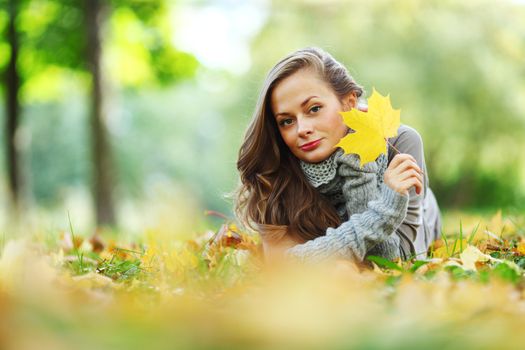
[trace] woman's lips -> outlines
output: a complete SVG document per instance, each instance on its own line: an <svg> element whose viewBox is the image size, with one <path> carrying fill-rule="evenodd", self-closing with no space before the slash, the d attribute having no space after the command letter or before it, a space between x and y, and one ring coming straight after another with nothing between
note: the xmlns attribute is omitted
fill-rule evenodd
<svg viewBox="0 0 525 350"><path fill-rule="evenodd" d="M307 143L301 146L300 145L301 150L305 151L309 151L313 150L319 146L322 139L318 139L318 140Z"/></svg>

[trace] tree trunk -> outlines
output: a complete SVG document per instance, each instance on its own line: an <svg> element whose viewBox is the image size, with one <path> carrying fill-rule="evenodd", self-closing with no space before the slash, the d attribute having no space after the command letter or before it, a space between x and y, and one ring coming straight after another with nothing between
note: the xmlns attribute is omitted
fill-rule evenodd
<svg viewBox="0 0 525 350"><path fill-rule="evenodd" d="M6 127L5 131L6 149L6 156L8 175L8 186L15 211L20 204L20 197L21 179L19 159L19 149L17 145L16 138L19 123L20 111L20 106L18 98L20 83L20 79L17 68L18 52L19 47L17 30L16 25L17 9L18 0L10 0L8 4L8 24L7 37L11 50L10 58L6 72Z"/></svg>
<svg viewBox="0 0 525 350"><path fill-rule="evenodd" d="M90 120L93 164L92 181L94 196L97 225L114 225L116 221L113 200L113 187L114 175L111 148L107 129L104 102L104 84L102 71L101 54L101 29L104 23L106 9L103 0L86 0L87 57L88 67L92 77L92 87Z"/></svg>

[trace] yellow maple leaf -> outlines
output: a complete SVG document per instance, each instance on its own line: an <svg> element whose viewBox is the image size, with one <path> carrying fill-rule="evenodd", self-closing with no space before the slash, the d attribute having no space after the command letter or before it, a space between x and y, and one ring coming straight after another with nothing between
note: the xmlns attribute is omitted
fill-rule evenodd
<svg viewBox="0 0 525 350"><path fill-rule="evenodd" d="M400 109L396 110L392 108L389 95L383 96L374 89L368 101L368 112L363 112L355 108L345 112L340 112L346 125L356 132L347 135L340 140L336 147L341 147L346 154L353 153L359 155L361 166L376 159L382 153L386 154L387 150L386 139L392 137L396 136L400 123Z"/></svg>

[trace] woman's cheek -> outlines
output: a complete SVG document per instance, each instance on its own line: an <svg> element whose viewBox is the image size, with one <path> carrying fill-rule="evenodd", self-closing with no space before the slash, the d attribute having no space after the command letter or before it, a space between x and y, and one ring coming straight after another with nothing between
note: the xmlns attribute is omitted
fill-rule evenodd
<svg viewBox="0 0 525 350"><path fill-rule="evenodd" d="M288 130L287 130L282 133L283 139L284 140L286 145L290 148L294 148L293 147L295 143L295 139L292 133Z"/></svg>

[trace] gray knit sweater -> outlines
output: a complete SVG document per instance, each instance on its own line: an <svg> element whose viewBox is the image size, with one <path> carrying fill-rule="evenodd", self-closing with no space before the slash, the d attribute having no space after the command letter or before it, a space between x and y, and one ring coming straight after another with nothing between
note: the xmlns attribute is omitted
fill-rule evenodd
<svg viewBox="0 0 525 350"><path fill-rule="evenodd" d="M358 157L353 154L345 154L340 148L324 161L316 164L301 162L301 166L310 183L320 191L335 207L343 222L339 227L327 229L326 235L288 249L286 254L304 261L315 262L335 258L344 258L361 262L369 255L378 255L389 259L393 259L400 256L400 237L394 233L396 229L403 221L407 212L409 196L400 194L389 188L383 181L383 176L389 159L383 154L374 162L368 163L361 169Z"/></svg>

